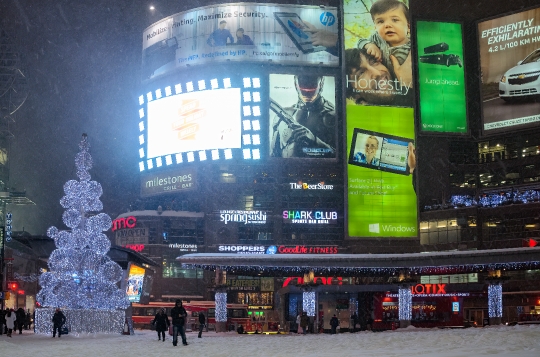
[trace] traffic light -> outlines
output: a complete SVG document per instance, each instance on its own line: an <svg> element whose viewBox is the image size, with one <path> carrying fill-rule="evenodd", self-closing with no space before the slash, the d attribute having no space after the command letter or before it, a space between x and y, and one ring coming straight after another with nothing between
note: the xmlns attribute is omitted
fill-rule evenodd
<svg viewBox="0 0 540 357"><path fill-rule="evenodd" d="M12 282L8 282L7 285L8 290L15 291L19 288L19 286L18 282L10 281Z"/></svg>

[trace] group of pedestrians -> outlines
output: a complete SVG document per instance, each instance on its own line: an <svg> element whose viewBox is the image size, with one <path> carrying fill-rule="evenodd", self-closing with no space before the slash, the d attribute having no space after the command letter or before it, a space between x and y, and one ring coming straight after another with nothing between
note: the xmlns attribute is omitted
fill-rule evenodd
<svg viewBox="0 0 540 357"><path fill-rule="evenodd" d="M30 313L25 313L24 309L20 308L16 310L12 308L8 308L4 310L0 310L0 335L5 334L9 337L12 337L13 332L18 330L21 335L23 329L29 329L32 322L30 317Z"/></svg>
<svg viewBox="0 0 540 357"><path fill-rule="evenodd" d="M178 342L178 335L180 335L184 347L188 345L185 332L185 325L187 316L187 312L183 306L181 300L176 300L175 306L171 309L172 331L173 340L172 341L173 346L177 346ZM171 325L169 318L166 313L165 309L162 308L156 315L152 323L158 335L158 340L165 341L165 331L167 331ZM204 327L206 324L206 318L203 312L199 312L198 318L199 320L199 329L198 338L202 338L202 334Z"/></svg>

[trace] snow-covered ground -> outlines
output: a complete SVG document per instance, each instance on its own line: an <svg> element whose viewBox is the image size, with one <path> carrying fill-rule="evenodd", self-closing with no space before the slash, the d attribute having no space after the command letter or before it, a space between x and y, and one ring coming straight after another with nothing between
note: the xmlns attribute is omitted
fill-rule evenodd
<svg viewBox="0 0 540 357"><path fill-rule="evenodd" d="M0 356L45 357L82 356L170 357L175 355L213 357L237 356L264 357L268 356L305 357L319 357L378 356L382 357L407 356L459 357L470 356L540 357L540 325L528 325L511 327L503 326L452 330L407 328L391 331L374 333L370 332L346 333L335 335L322 334L318 335L240 335L232 333L205 332L202 339L198 339L196 333L187 333L188 346L172 346L171 336L166 336L166 342L158 341L156 332L137 330L134 336L118 335L88 335L82 336L66 335L59 339L24 331L22 335L14 334L11 339L4 335L0 336Z"/></svg>

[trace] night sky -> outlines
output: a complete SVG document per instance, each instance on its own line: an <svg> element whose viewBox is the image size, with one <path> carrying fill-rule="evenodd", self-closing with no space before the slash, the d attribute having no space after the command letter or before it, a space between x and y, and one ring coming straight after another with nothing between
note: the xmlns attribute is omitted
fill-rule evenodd
<svg viewBox="0 0 540 357"><path fill-rule="evenodd" d="M64 210L59 204L65 181L77 179L74 161L82 133L87 133L91 147L90 151L95 164L89 174L103 186L104 212L114 218L125 211L139 193L138 148L138 106L142 37L143 30L153 22L186 8L199 6L197 2L187 2L165 10L155 1L156 10L150 11L148 1L62 0L58 1L22 0L2 0L0 4L0 25L13 39L21 53L23 64L22 70L29 82L29 95L27 101L16 114L16 122L10 127L14 136L11 147L9 187L17 191L23 191L37 206L20 206L8 205L7 209L13 213L13 227L15 231L24 230L35 235L45 234L48 227L54 225L61 229L66 229L60 218Z"/></svg>

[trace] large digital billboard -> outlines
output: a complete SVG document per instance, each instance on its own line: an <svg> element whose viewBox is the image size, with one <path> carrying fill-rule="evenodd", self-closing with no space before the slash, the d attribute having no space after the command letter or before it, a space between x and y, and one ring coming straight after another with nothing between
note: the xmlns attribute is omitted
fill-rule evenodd
<svg viewBox="0 0 540 357"><path fill-rule="evenodd" d="M267 139L261 135L267 128L262 126L262 108L267 108L264 99L267 95L266 89L259 76L242 76L235 74L230 76L223 74L208 77L211 73L206 70L207 79L192 72L182 81L170 81L170 85L161 86L139 97L139 143L140 171L150 170L161 167L193 162L239 159L246 160L257 160L261 158L261 148ZM182 185L173 187L184 189L192 187L190 178L180 178ZM154 186L165 184L157 179ZM149 192L146 194L154 194L160 192ZM175 184L180 182L169 182Z"/></svg>
<svg viewBox="0 0 540 357"><path fill-rule="evenodd" d="M466 102L464 61L462 41L462 26L458 23L423 21L416 21L416 34L418 57L418 72L420 123L420 130L424 132L455 133L467 133L467 113Z"/></svg>
<svg viewBox="0 0 540 357"><path fill-rule="evenodd" d="M504 132L504 131L537 127L540 123L540 105L537 100L540 93L540 7L506 16L480 22L478 28L482 89L483 133L488 134Z"/></svg>
<svg viewBox="0 0 540 357"><path fill-rule="evenodd" d="M155 23L146 29L143 34L143 79L153 78L182 67L205 63L231 61L246 61L282 63L297 65L338 66L338 30L337 11L336 7L249 3L233 3L207 6L175 14Z"/></svg>
<svg viewBox="0 0 540 357"><path fill-rule="evenodd" d="M270 98L269 113L269 152L271 157L292 158L336 158L337 117L335 108L336 96L334 76L322 76L311 74L270 74L269 81L269 94Z"/></svg>
<svg viewBox="0 0 540 357"><path fill-rule="evenodd" d="M344 25L346 82L347 182L347 229L349 238L372 237L417 237L417 202L415 188L416 155L414 141L413 81L411 58L410 17L407 2L392 0L364 1L344 0Z"/></svg>

